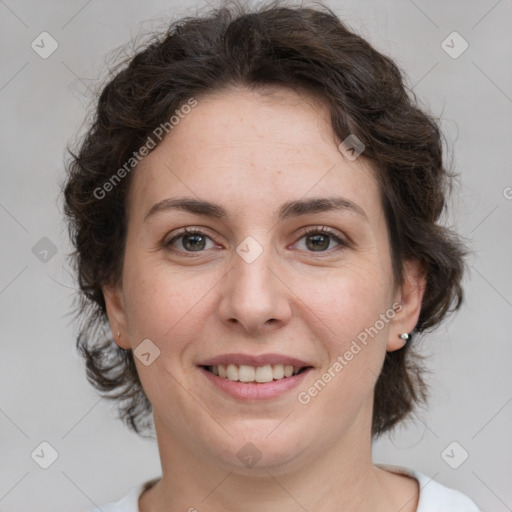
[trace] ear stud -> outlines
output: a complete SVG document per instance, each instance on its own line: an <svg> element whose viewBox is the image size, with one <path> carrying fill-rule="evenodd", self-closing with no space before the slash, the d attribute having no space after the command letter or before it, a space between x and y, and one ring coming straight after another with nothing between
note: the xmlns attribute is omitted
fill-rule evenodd
<svg viewBox="0 0 512 512"><path fill-rule="evenodd" d="M407 342L411 340L412 336L411 334L407 333L403 333L398 335L399 338Z"/></svg>

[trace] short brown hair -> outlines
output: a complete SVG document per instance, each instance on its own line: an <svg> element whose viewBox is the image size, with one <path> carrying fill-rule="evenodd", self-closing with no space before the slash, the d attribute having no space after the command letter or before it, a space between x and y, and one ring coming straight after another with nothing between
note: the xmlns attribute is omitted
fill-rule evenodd
<svg viewBox="0 0 512 512"><path fill-rule="evenodd" d="M449 312L460 308L463 296L462 285L464 247L459 237L438 222L444 210L452 176L443 163L442 137L436 120L418 107L414 94L406 88L401 72L393 62L345 26L329 8L316 4L315 8L285 5L277 0L257 7L247 7L235 2L218 7L201 16L187 17L172 23L165 33L158 33L132 56L124 61L101 92L92 125L66 167L65 210L74 247L73 259L81 292L81 299L78 312L83 320L76 344L86 361L88 379L104 397L117 401L121 417L131 429L142 435L144 425L149 426L152 407L141 385L131 351L122 349L112 340L101 285L118 282L122 271L126 224L125 203L131 180L130 172L99 199L97 191L130 159L159 125L168 122L170 116L190 98L221 91L235 85L257 90L277 85L303 90L324 99L330 110L332 128L341 141L353 133L365 144L364 157L371 163L379 183L390 239L394 275L397 283L401 283L404 261L415 258L421 262L427 282L416 332L434 328ZM415 403L425 402L427 393L413 339L401 349L387 354L375 390L372 432L374 438L390 429L412 411Z"/></svg>

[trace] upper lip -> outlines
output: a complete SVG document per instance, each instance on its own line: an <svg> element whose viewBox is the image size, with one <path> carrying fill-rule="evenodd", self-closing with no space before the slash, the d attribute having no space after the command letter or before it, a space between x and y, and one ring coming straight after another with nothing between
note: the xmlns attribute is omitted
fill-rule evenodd
<svg viewBox="0 0 512 512"><path fill-rule="evenodd" d="M237 353L233 353L231 354L225 354L204 360L198 363L199 366L214 366L231 364L252 366L257 367L268 365L275 365L279 364L286 365L291 365L297 368L312 366L306 362L299 359L279 354L264 354L256 356L252 355Z"/></svg>

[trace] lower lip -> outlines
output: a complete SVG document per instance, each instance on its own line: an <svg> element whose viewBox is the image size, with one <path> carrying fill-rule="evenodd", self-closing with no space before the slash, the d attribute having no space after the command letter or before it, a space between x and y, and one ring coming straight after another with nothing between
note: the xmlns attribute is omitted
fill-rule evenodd
<svg viewBox="0 0 512 512"><path fill-rule="evenodd" d="M231 396L240 400L256 400L271 399L279 396L296 387L302 381L312 368L309 368L296 375L264 383L258 383L252 382L246 383L238 381L232 381L228 379L217 376L202 367L199 367L200 371L219 389Z"/></svg>

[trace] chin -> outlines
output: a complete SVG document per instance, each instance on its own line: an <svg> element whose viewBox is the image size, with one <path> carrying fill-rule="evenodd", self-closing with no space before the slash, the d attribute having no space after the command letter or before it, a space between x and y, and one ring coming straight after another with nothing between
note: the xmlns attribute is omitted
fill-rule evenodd
<svg viewBox="0 0 512 512"><path fill-rule="evenodd" d="M304 450L303 443L310 444L313 440L308 441L304 435L293 435L287 430L283 430L281 435L277 434L276 426L280 422L272 421L265 421L265 428L252 428L248 426L249 422L245 422L245 429L241 431L239 435L227 426L227 430L234 436L229 438L224 437L221 443L211 442L215 448L211 451L216 452L213 456L231 471L242 474L254 474L261 470L263 476L267 470L285 470L295 461ZM252 430L254 435L247 435L248 429ZM268 423L272 425L269 429Z"/></svg>

